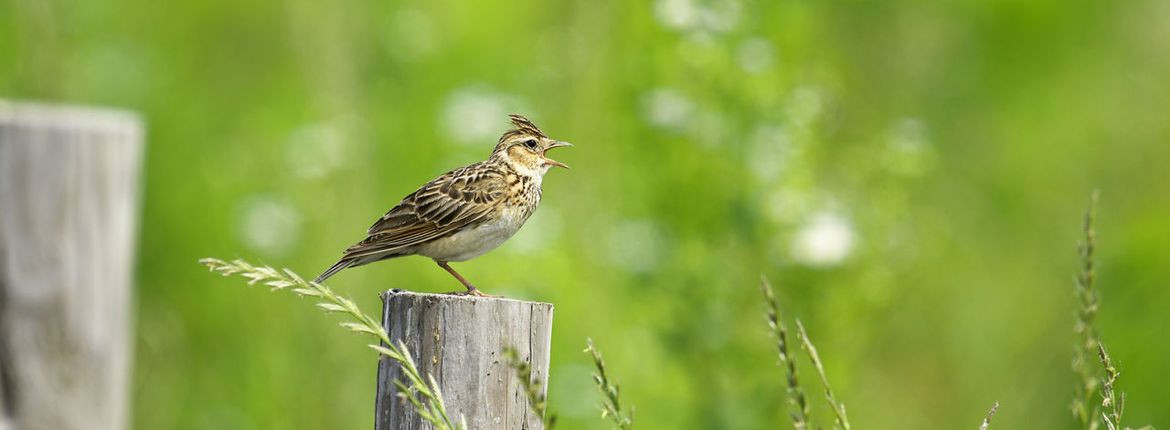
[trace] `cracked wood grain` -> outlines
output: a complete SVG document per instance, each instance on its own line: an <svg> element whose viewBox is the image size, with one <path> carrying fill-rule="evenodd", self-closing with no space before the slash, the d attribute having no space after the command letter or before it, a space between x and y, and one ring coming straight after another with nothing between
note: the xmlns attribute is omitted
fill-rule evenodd
<svg viewBox="0 0 1170 430"><path fill-rule="evenodd" d="M122 429L127 427L127 400L131 355L132 283L140 191L138 183L142 149L142 123L135 115L116 111L7 102L0 99L0 430Z"/></svg>
<svg viewBox="0 0 1170 430"><path fill-rule="evenodd" d="M449 411L454 419L465 418L470 429L542 430L541 419L530 412L523 390L502 354L505 347L514 347L523 359L531 363L534 377L547 382L550 350L553 306L549 304L506 299L418 293L392 290L383 294L383 323L392 341L404 340L424 376L431 373L438 382ZM397 398L393 381L402 377L397 363L383 357L379 360L375 428L379 430L419 430L432 428L420 420L409 405Z"/></svg>

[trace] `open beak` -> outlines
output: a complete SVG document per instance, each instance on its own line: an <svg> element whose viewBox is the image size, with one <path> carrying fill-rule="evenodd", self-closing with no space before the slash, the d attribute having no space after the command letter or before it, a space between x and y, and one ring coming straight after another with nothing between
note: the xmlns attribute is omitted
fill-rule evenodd
<svg viewBox="0 0 1170 430"><path fill-rule="evenodd" d="M567 142L559 141L555 141L545 149L542 155L547 163L551 165L560 167L568 169L570 167L565 164L547 157L547 151L554 148L563 147L569 147L574 146Z"/></svg>

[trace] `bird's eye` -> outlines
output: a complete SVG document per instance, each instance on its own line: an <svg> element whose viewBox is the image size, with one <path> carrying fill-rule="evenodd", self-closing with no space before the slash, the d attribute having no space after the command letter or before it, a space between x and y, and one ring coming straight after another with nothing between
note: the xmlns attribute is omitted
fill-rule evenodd
<svg viewBox="0 0 1170 430"><path fill-rule="evenodd" d="M528 139L523 143L525 147L529 148L530 149L535 149L537 145L537 143L535 139Z"/></svg>

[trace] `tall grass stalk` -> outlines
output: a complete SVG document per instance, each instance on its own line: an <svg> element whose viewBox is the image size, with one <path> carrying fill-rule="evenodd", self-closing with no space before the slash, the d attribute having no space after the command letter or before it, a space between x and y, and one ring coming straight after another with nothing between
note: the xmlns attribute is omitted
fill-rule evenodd
<svg viewBox="0 0 1170 430"><path fill-rule="evenodd" d="M533 377L530 363L520 358L519 354L515 348L509 347L505 349L504 354L509 366L513 369L525 392L530 410L541 419L545 430L554 430L557 419L556 415L548 412L548 405L547 398L543 392L543 381Z"/></svg>
<svg viewBox="0 0 1170 430"><path fill-rule="evenodd" d="M780 364L785 368L787 383L786 395L790 410L790 414L795 430L804 430L810 427L810 407L799 381L795 361L789 351L789 343L788 330L781 317L778 301L775 296L771 285L766 277L761 276L761 289L768 307L766 316L770 330L776 342Z"/></svg>
<svg viewBox="0 0 1170 430"><path fill-rule="evenodd" d="M1116 384L1121 372L1107 352L1094 323L1099 309L1099 300L1094 286L1095 274L1094 256L1096 235L1094 225L1099 192L1094 191L1083 219L1082 229L1085 237L1079 247L1081 269L1076 279L1076 292L1080 305L1074 330L1080 337L1080 344L1074 351L1073 368L1080 378L1072 406L1073 413L1085 430L1097 430L1103 423L1107 430L1131 429L1122 426L1121 421L1124 408L1125 396L1116 390ZM1094 401L1095 394L1100 390L1101 402ZM1093 358L1095 354L1100 367L1096 367ZM1143 429L1152 428L1146 425Z"/></svg>
<svg viewBox="0 0 1170 430"><path fill-rule="evenodd" d="M1101 415L1105 425L1108 430L1121 430L1121 419L1124 407L1124 394L1119 394L1114 390L1116 382L1120 375L1119 371L1115 366L1112 359L1108 354L1103 344L1098 343L1098 350L1099 358L1102 364L1103 374L1101 389L1103 411Z"/></svg>
<svg viewBox="0 0 1170 430"><path fill-rule="evenodd" d="M610 382L602 355L595 347L591 339L587 339L587 347L585 352L590 354L597 371L594 375L594 381L603 396L602 417L611 420L618 430L628 430L632 428L633 420L633 411L631 407L628 413L624 410L620 401L620 391L618 386Z"/></svg>
<svg viewBox="0 0 1170 430"><path fill-rule="evenodd" d="M340 323L342 327L354 332L374 336L382 344L368 344L370 348L400 364L408 381L394 380L401 398L413 405L418 415L438 430L467 430L466 422L452 420L447 411L438 385L430 374L424 381L404 342L393 343L384 329L375 319L362 312L352 300L339 296L322 284L306 281L290 269L277 269L267 266L255 266L241 259L228 262L213 258L205 258L198 261L213 271L225 276L238 275L248 279L247 285L263 284L274 290L289 290L302 297L308 297L318 300L317 308L326 312L344 314L353 320Z"/></svg>
<svg viewBox="0 0 1170 430"><path fill-rule="evenodd" d="M1000 403L996 401L986 415L979 428L979 430L988 430L990 426L991 421L993 417L997 411Z"/></svg>
<svg viewBox="0 0 1170 430"><path fill-rule="evenodd" d="M845 405L837 400L833 392L822 363L815 347L812 343L799 317L796 321L796 325L798 329L798 336L802 346L808 354L819 376L823 386L826 399L835 415L835 423L834 428L841 430L850 430L851 428L847 415Z"/></svg>
<svg viewBox="0 0 1170 430"><path fill-rule="evenodd" d="M1098 193L1094 192L1084 215L1082 227L1084 238L1078 248L1081 269L1075 281L1076 293L1080 306L1078 310L1074 331L1079 337L1079 344L1074 350L1072 366L1081 381L1076 387L1071 407L1073 415L1079 422L1083 430L1096 430L1099 426L1100 407L1094 399L1099 387L1099 379L1094 358L1098 351L1100 340L1094 325L1099 306L1097 295L1094 289L1094 267L1095 237L1094 224Z"/></svg>

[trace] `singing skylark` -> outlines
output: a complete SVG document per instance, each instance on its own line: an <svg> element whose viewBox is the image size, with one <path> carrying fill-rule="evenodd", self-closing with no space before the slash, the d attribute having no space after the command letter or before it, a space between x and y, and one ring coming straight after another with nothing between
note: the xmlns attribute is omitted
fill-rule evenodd
<svg viewBox="0 0 1170 430"><path fill-rule="evenodd" d="M315 279L320 283L343 269L401 256L418 255L429 257L463 284L470 295L486 296L451 267L448 263L465 261L483 254L497 247L516 233L536 209L541 199L543 177L552 166L568 168L565 164L546 157L547 150L573 145L549 138L531 121L521 115L509 115L514 128L504 133L487 160L450 171L429 182L404 198L371 226L365 239L345 250L343 258Z"/></svg>

